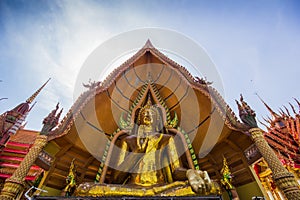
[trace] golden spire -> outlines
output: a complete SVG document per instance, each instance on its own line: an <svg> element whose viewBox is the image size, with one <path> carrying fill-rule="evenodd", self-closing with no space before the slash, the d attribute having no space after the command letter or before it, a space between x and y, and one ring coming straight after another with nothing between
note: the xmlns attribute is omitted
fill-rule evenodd
<svg viewBox="0 0 300 200"><path fill-rule="evenodd" d="M27 103L32 103L33 101L37 96L40 92L50 80L52 78L49 78L35 93L26 100Z"/></svg>

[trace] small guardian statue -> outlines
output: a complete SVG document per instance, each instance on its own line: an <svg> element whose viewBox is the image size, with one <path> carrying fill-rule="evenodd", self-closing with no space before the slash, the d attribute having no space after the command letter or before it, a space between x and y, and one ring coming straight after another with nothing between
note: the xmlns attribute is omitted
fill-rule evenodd
<svg viewBox="0 0 300 200"><path fill-rule="evenodd" d="M77 176L76 171L76 167L74 163L75 162L75 158L74 158L71 163L69 170L69 173L66 179L67 186L65 187L64 192L64 196L69 197L73 194L76 188L76 182Z"/></svg>

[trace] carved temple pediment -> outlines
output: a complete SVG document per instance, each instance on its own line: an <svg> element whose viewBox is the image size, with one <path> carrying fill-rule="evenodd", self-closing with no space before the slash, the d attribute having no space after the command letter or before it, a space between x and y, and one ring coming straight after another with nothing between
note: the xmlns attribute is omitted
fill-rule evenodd
<svg viewBox="0 0 300 200"><path fill-rule="evenodd" d="M149 95L152 103L158 106L162 112L164 126L171 130L171 134L179 134L184 144L188 146L191 162L195 162L200 168L207 171L213 179L221 178L219 171L222 166L222 152L228 159L229 165L234 164L233 173L237 172L233 184L237 185L252 182L253 178L248 168L247 162L243 155L244 150L253 143L249 137L243 133L248 129L236 118L236 116L210 82L194 77L189 73L187 69L170 59L157 49L148 41L138 52L113 71L101 84L96 82L78 98L60 124L49 137L49 141L56 149L53 162L50 168L48 176L44 182L45 186L61 189L65 187L65 181L62 177L67 176L68 168L73 157L76 157L80 182L94 181L100 169L105 166L103 155L108 156L109 147L108 143L112 142L115 138L116 134L120 135L133 128L138 111L145 103Z"/></svg>

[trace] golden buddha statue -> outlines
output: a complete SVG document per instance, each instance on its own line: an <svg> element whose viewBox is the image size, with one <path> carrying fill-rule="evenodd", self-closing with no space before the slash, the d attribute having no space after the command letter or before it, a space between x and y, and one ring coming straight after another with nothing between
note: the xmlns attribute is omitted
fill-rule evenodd
<svg viewBox="0 0 300 200"><path fill-rule="evenodd" d="M112 171L112 176L108 184L90 183L81 184L77 189L76 195L81 196L183 196L216 194L220 191L210 179L207 172L198 170L184 168L179 157L173 136L167 133L167 131L163 126L161 115L158 108L152 104L149 96L146 105L139 110L137 120L137 127L135 133L125 137L121 142L119 155L115 162L117 166Z"/></svg>

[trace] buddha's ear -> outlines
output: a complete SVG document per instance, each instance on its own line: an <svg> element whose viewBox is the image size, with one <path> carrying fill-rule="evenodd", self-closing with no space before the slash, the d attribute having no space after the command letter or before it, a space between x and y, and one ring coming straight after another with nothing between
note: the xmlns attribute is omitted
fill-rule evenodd
<svg viewBox="0 0 300 200"><path fill-rule="evenodd" d="M161 129L160 128L159 123L158 123L155 128L156 133L157 132L160 132Z"/></svg>
<svg viewBox="0 0 300 200"><path fill-rule="evenodd" d="M163 131L164 126L163 119L162 111L160 107L156 107L157 111L157 116L158 114L157 118L156 131L157 132L159 132Z"/></svg>
<svg viewBox="0 0 300 200"><path fill-rule="evenodd" d="M141 108L140 108L136 109L136 110L134 114L135 115L134 118L134 123L136 124L140 124L140 123L139 119L140 121L139 116L141 115L139 115Z"/></svg>

